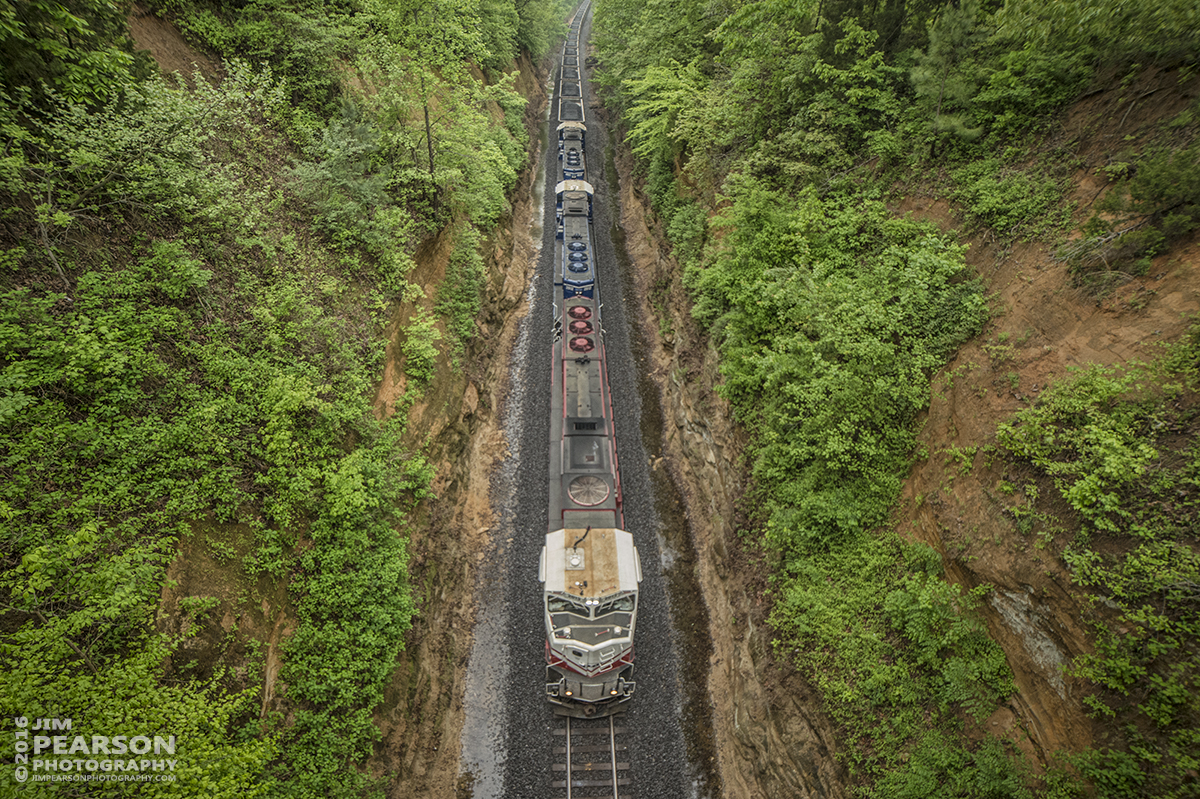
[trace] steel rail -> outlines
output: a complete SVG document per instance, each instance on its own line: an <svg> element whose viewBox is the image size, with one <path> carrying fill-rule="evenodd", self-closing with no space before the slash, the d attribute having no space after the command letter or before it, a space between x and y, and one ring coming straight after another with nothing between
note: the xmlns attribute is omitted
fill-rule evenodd
<svg viewBox="0 0 1200 799"><path fill-rule="evenodd" d="M611 715L608 717L609 727L609 734L613 789L613 799L619 799L619 791L617 761L617 751L615 737L615 716Z"/></svg>
<svg viewBox="0 0 1200 799"><path fill-rule="evenodd" d="M571 723L571 717L567 716L566 721L566 779L567 799L572 799L572 794L573 788L572 784L573 780L572 773L572 753L571 740L572 736Z"/></svg>

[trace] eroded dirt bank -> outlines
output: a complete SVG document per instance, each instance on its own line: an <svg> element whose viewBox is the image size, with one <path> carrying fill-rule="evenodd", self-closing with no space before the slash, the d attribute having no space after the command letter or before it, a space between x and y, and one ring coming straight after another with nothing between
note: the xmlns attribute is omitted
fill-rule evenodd
<svg viewBox="0 0 1200 799"><path fill-rule="evenodd" d="M1085 364L1118 365L1159 356L1162 344L1178 340L1200 308L1200 251L1194 237L1154 259L1144 276L1114 275L1123 281L1108 293L1096 294L1074 285L1066 267L1045 243L1014 244L976 235L967 258L986 282L998 314L980 337L964 346L937 378L920 439L930 457L916 464L906 485L896 523L901 531L936 548L943 556L949 578L967 588L985 584L994 586L983 609L992 636L1002 644L1015 677L1019 692L986 723L988 730L1014 739L1037 767L1045 767L1052 752L1105 744L1104 724L1090 718L1083 703L1087 685L1063 671L1077 656L1092 651L1087 619L1094 614L1060 556L1070 537L1048 541L1022 534L1008 508L1025 497L1005 497L998 488L1002 481L1021 486L1039 482L990 456L997 424L1034 403L1046 386ZM1074 225L1082 226L1109 189L1101 170L1116 154L1186 108L1200 92L1200 81L1194 76L1181 81L1178 70L1149 69L1129 86L1115 84L1082 100L1066 115L1060 136L1074 147L1078 162L1069 199L1077 204ZM896 210L931 219L944 228L959 227L952 208L933 198L909 198ZM1153 105L1131 106L1128 99L1154 95ZM1057 495L1050 483L1044 480L1039 492L1047 498ZM1055 514L1072 517L1064 503Z"/></svg>

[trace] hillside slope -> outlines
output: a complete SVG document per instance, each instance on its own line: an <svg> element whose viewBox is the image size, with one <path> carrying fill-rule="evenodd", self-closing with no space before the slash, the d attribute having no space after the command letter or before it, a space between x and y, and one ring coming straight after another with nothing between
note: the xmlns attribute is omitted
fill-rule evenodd
<svg viewBox="0 0 1200 799"><path fill-rule="evenodd" d="M624 218L645 296L645 333L654 339L676 477L684 485L715 640L710 682L725 784L733 795L1064 796L1193 795L1198 715L1193 587L1197 568L1194 426L1197 222L1200 212L1197 85L1184 35L1151 40L1146 32L1189 10L1177 3L1143 17L1102 2L1098 18L1078 28L1037 27L1081 12L1082 6L916 9L897 35L885 13L851 3L785 9L769 3L741 4L719 19L686 2L635 7L611 0L597 8L598 60L629 133L631 183L623 186ZM1017 29L1044 37L1029 46L1011 47ZM1095 363L1116 370L1074 372Z"/></svg>
<svg viewBox="0 0 1200 799"><path fill-rule="evenodd" d="M35 1L10 7L1 36L0 129L3 149L0 304L0 695L5 714L24 723L69 725L77 742L149 736L173 758L69 760L47 751L9 773L39 795L77 795L74 771L162 771L87 782L87 795L126 795L133 780L145 794L183 796L373 796L452 792L457 764L439 740L456 737L455 681L470 615L467 560L487 524L482 490L488 458L459 459L469 442L495 441L489 336L520 300L525 272L506 272L531 144L526 94L537 99L542 83L528 52L545 51L564 26L557 2L502 3L150 3L148 8L91 0Z"/></svg>

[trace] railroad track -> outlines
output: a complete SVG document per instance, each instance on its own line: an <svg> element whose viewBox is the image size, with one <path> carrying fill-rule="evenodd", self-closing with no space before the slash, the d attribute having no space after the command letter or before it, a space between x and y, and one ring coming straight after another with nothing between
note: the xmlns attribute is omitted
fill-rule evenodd
<svg viewBox="0 0 1200 799"><path fill-rule="evenodd" d="M628 729L617 722L623 721L623 714L615 714L604 718L582 719L563 716L555 718L566 725L554 728L555 743L552 764L552 788L557 789L556 799L630 799L633 795L630 786L628 748L623 740Z"/></svg>

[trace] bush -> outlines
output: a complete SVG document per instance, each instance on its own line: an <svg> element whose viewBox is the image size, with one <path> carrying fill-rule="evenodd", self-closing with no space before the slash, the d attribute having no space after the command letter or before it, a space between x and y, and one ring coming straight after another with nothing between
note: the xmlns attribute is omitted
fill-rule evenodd
<svg viewBox="0 0 1200 799"><path fill-rule="evenodd" d="M1013 138L1045 124L1049 117L1076 97L1092 74L1087 53L1074 49L1051 51L1027 47L1005 52L1000 56L997 69L988 75L986 83L970 98L976 120L987 127L989 132Z"/></svg>
<svg viewBox="0 0 1200 799"><path fill-rule="evenodd" d="M405 358L404 369L407 376L419 385L428 383L433 379L438 353L435 342L443 336L436 326L437 320L423 308L418 308L404 328L405 338L401 345Z"/></svg>
<svg viewBox="0 0 1200 799"><path fill-rule="evenodd" d="M712 222L719 243L702 267L689 270L686 277L696 299L694 314L714 331L722 351L723 394L756 433L753 461L754 478L766 493L761 512L770 519L767 537L781 548L825 549L844 536L875 526L886 516L913 443L910 421L928 402L928 375L982 322L985 306L976 286L962 280L963 249L917 223L890 219L881 203L807 197L796 206L748 181L740 185L731 205Z"/></svg>
<svg viewBox="0 0 1200 799"><path fill-rule="evenodd" d="M435 310L446 319L447 330L452 336L456 350L461 351L464 343L474 336L476 318L481 308L487 268L479 251L479 234L471 224L463 223L458 228L444 281L439 287Z"/></svg>
<svg viewBox="0 0 1200 799"><path fill-rule="evenodd" d="M966 206L970 218L988 225L999 232L1008 234L1020 229L1035 230L1053 222L1052 209L1058 208L1059 217L1070 211L1061 207L1063 187L1047 175L1002 168L997 160L983 160L970 163L951 172L951 176L956 186L954 197Z"/></svg>

